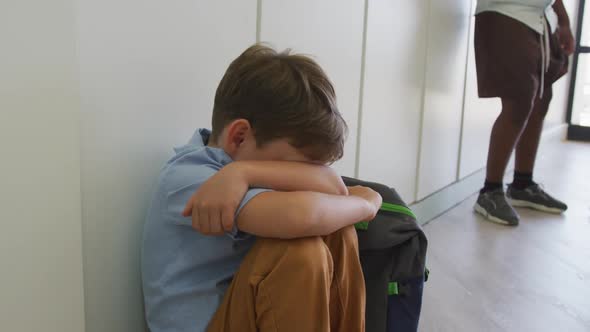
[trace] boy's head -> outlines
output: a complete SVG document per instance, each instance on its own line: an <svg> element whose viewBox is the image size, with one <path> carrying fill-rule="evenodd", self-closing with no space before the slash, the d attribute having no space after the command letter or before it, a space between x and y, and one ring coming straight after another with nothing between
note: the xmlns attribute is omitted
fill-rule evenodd
<svg viewBox="0 0 590 332"><path fill-rule="evenodd" d="M306 56L289 54L289 50L279 53L268 47L261 45L255 45L249 48L231 63L220 83L216 91L212 121L212 143L222 148L236 160L252 159L308 161L326 164L336 161L342 157L347 128L346 124L337 108L334 88L325 73L315 61Z"/></svg>

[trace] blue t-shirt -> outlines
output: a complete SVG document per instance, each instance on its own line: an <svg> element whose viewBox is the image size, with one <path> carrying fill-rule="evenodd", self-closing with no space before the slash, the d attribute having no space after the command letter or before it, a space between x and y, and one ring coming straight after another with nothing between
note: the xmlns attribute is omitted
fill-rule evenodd
<svg viewBox="0 0 590 332"><path fill-rule="evenodd" d="M205 236L191 229L191 218L185 218L181 214L186 203L199 186L232 160L222 149L206 146L210 132L204 129L199 129L185 146L175 149L176 155L169 160L162 170L157 185L147 216L144 228L141 269L147 322L151 332L161 332L204 331L219 305L229 284L241 261L253 244L254 237L241 232L236 228L225 236ZM250 189L241 202L238 211L252 198L267 189Z"/></svg>

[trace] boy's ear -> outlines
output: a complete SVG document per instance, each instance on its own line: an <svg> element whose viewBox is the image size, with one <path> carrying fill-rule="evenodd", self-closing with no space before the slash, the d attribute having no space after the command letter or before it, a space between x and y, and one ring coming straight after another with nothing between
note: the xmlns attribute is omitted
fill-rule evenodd
<svg viewBox="0 0 590 332"><path fill-rule="evenodd" d="M226 128L226 136L224 140L222 148L230 155L234 155L240 147L244 142L248 135L252 135L251 134L252 129L248 120L242 119L238 119L230 123Z"/></svg>

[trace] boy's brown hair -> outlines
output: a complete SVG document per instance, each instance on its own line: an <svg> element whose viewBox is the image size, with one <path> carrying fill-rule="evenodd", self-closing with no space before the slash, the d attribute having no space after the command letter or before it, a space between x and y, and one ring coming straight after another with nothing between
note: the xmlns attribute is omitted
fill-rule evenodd
<svg viewBox="0 0 590 332"><path fill-rule="evenodd" d="M216 91L212 121L212 138L215 142L226 125L237 119L247 119L252 127L257 144L261 146L275 139L286 138L291 145L299 150L312 160L330 163L342 158L344 142L347 132L347 127L337 107L334 88L322 68L312 59L304 55L290 54L290 49L279 53L266 46L258 44L249 48L230 64Z"/></svg>

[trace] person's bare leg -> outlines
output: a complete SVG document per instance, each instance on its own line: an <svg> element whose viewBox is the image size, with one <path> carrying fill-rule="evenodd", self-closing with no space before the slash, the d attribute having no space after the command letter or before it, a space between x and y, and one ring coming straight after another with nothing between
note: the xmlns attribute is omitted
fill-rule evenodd
<svg viewBox="0 0 590 332"><path fill-rule="evenodd" d="M502 110L495 122L492 129L488 154L486 174L486 180L477 199L474 209L488 220L507 225L515 226L519 224L519 215L507 201L503 186L503 177L510 157L525 127L531 111L533 98L521 97L516 98L502 98Z"/></svg>
<svg viewBox="0 0 590 332"><path fill-rule="evenodd" d="M487 161L486 182L501 183L510 157L525 127L532 108L532 104L530 98L502 98L502 110L495 122L491 134Z"/></svg>
<svg viewBox="0 0 590 332"><path fill-rule="evenodd" d="M545 90L543 98L536 100L526 126L516 146L515 155L515 171L521 173L532 174L534 167L543 126L544 119L547 113L552 96L552 88L549 87Z"/></svg>
<svg viewBox="0 0 590 332"><path fill-rule="evenodd" d="M545 91L543 98L537 100L534 106L533 110L526 127L516 147L516 162L513 182L509 186L507 193L512 206L533 208L545 212L560 213L567 210L567 204L553 197L536 184L533 180L533 170L534 168L545 116L548 110L552 95L552 90L549 86Z"/></svg>

